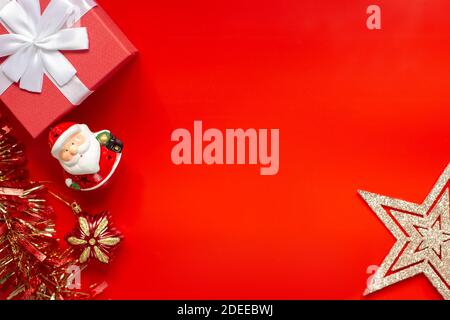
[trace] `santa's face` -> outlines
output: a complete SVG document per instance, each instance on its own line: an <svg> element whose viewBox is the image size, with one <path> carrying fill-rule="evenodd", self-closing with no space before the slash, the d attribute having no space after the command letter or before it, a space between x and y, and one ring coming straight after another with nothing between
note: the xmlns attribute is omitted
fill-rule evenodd
<svg viewBox="0 0 450 320"><path fill-rule="evenodd" d="M59 156L62 161L69 162L73 160L76 155L78 155L80 147L86 142L86 138L82 133L78 133L73 135L68 139L67 139L59 155Z"/></svg>
<svg viewBox="0 0 450 320"><path fill-rule="evenodd" d="M100 145L95 136L89 129L87 126L83 125L80 132L76 133L71 136L64 142L63 147L58 156L60 163L67 172L73 175L96 174L100 169L99 165L101 149L100 151Z"/></svg>

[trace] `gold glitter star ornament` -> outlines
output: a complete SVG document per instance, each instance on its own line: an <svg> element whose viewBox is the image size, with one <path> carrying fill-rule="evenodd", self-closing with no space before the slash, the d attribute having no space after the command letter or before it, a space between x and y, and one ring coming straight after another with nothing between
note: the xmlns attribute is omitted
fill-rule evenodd
<svg viewBox="0 0 450 320"><path fill-rule="evenodd" d="M364 294L366 295L420 274L424 274L438 291L446 300L450 299L450 230L449 189L450 166L449 164L422 204L416 204L364 191L358 192L396 239L396 242L373 277Z"/></svg>

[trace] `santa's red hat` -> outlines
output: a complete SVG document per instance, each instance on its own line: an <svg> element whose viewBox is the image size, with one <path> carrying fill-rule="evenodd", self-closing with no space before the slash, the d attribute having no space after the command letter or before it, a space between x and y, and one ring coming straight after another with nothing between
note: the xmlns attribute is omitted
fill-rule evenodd
<svg viewBox="0 0 450 320"><path fill-rule="evenodd" d="M50 130L48 141L50 146L52 155L58 159L58 156L64 145L65 141L73 135L82 131L82 125L72 122L66 122L58 125L54 127Z"/></svg>

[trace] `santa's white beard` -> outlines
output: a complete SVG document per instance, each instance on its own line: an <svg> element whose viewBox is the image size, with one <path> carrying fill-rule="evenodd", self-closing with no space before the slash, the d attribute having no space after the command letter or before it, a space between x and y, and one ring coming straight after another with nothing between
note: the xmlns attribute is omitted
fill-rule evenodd
<svg viewBox="0 0 450 320"><path fill-rule="evenodd" d="M100 145L95 136L87 127L82 129L82 134L86 137L86 141L78 147L78 154L74 156L72 160L68 161L60 161L61 164L65 171L73 175L78 175L93 174L97 173L100 169L99 163L100 161L101 149Z"/></svg>

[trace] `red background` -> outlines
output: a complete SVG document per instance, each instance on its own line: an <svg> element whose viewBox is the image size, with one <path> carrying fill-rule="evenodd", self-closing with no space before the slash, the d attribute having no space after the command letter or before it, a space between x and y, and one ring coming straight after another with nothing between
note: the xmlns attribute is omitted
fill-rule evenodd
<svg viewBox="0 0 450 320"><path fill-rule="evenodd" d="M350 1L249 0L181 1L177 0L125 2L98 0L141 52L137 58L64 119L87 123L94 130L109 128L127 143L123 161L108 188L88 195L65 190L59 164L51 158L44 135L34 141L19 127L19 135L28 146L31 171L35 179L54 181L52 188L78 201L89 211L110 209L126 238L113 264L107 268L91 268L83 274L83 279L107 280L109 287L102 298L123 299L333 299L360 299L365 288L368 265L380 265L395 239L356 193L361 189L421 203L448 162L450 63L450 3L444 0ZM280 173L271 177L259 176L259 168L252 166L174 166L170 158L170 133L177 128L192 128L193 120L202 120L205 128L280 128ZM423 276L397 284L372 295L368 299L441 298ZM370 31L365 27L366 7L376 3L382 8L382 30ZM72 227L74 218L61 207L57 217L61 236Z"/></svg>

